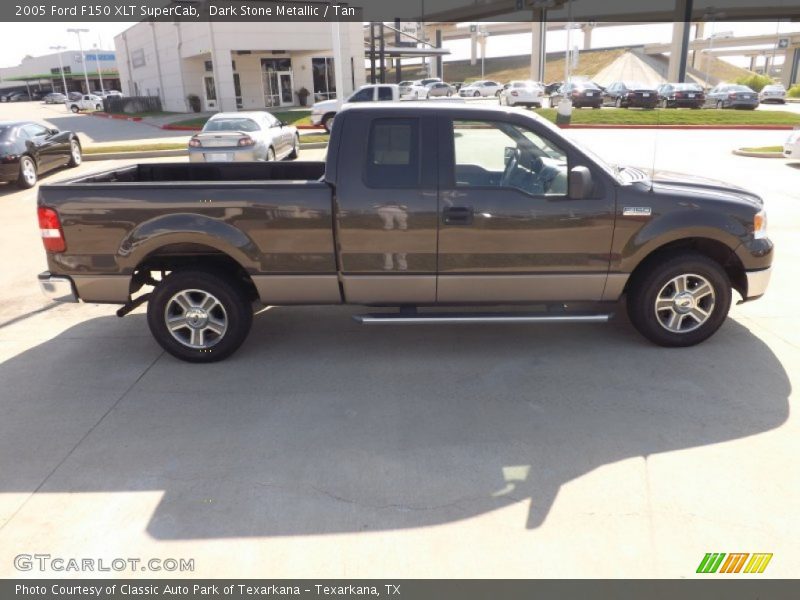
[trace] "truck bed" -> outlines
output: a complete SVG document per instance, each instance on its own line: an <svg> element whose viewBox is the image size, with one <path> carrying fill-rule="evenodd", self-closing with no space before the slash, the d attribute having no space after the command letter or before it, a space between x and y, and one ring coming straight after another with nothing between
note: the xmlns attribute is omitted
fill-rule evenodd
<svg viewBox="0 0 800 600"><path fill-rule="evenodd" d="M139 183L207 181L211 182L240 181L321 181L325 173L325 162L293 161L291 162L237 163L143 163L87 175L50 186L102 183Z"/></svg>

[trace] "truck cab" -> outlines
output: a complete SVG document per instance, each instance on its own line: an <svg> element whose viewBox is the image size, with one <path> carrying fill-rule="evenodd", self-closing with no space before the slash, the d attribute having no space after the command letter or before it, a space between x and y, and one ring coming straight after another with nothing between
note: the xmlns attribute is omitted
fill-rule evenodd
<svg viewBox="0 0 800 600"><path fill-rule="evenodd" d="M344 104L353 103L378 102L388 102L400 100L400 87L395 84L368 84L362 86L352 94L344 100ZM341 105L337 99L316 102L312 107L310 118L313 125L324 127L329 133L333 120Z"/></svg>

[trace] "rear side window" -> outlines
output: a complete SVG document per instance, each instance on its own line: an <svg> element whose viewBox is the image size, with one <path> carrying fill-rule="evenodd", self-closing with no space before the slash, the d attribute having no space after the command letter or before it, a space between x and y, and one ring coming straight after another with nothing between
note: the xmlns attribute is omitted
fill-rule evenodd
<svg viewBox="0 0 800 600"><path fill-rule="evenodd" d="M388 87L379 87L378 90L378 101L389 101L393 100L392 88Z"/></svg>
<svg viewBox="0 0 800 600"><path fill-rule="evenodd" d="M397 119L378 119L373 122L370 130L365 178L367 186L375 188L419 188L420 179L419 123L417 119Z"/></svg>

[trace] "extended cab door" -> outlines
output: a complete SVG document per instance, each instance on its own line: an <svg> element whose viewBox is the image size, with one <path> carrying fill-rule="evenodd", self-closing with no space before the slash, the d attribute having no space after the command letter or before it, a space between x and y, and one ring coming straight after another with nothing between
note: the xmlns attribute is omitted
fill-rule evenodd
<svg viewBox="0 0 800 600"><path fill-rule="evenodd" d="M328 150L336 153L336 229L340 275L346 302L368 304L434 303L436 296L437 180L436 119L415 111L343 111L337 118L337 126L342 134L337 147Z"/></svg>
<svg viewBox="0 0 800 600"><path fill-rule="evenodd" d="M441 163L437 302L485 302L596 301L602 298L608 271L614 221L614 199L611 186L593 172L595 185L591 198L571 199L568 194L568 169L577 165L598 168L544 126L509 114L509 121L469 118L459 119L441 118L439 123Z"/></svg>

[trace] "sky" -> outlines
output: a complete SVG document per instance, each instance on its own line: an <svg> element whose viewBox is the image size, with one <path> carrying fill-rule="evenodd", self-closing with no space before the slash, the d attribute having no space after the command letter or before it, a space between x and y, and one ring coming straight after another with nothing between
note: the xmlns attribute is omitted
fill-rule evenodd
<svg viewBox="0 0 800 600"><path fill-rule="evenodd" d="M130 27L133 23L44 23L0 23L0 67L17 66L25 55L35 56L50 53L49 47L59 45L78 50L77 36L66 31L67 27L90 29L88 33L81 35L85 50L96 44L103 49L113 49L113 37ZM592 48L622 45L665 42L670 42L672 23L596 28L592 36ZM730 31L738 36L800 31L800 23L784 22L764 22L760 23L712 23L706 27L706 36L713 32ZM487 41L487 57L521 54L530 44L530 34L489 37ZM445 43L451 54L446 60L456 60L469 58L469 40L458 40ZM548 51L564 51L566 43L566 35L564 31L550 31L547 38ZM749 58L723 57L729 61L740 66L749 66ZM573 30L571 43L582 47L582 33Z"/></svg>

